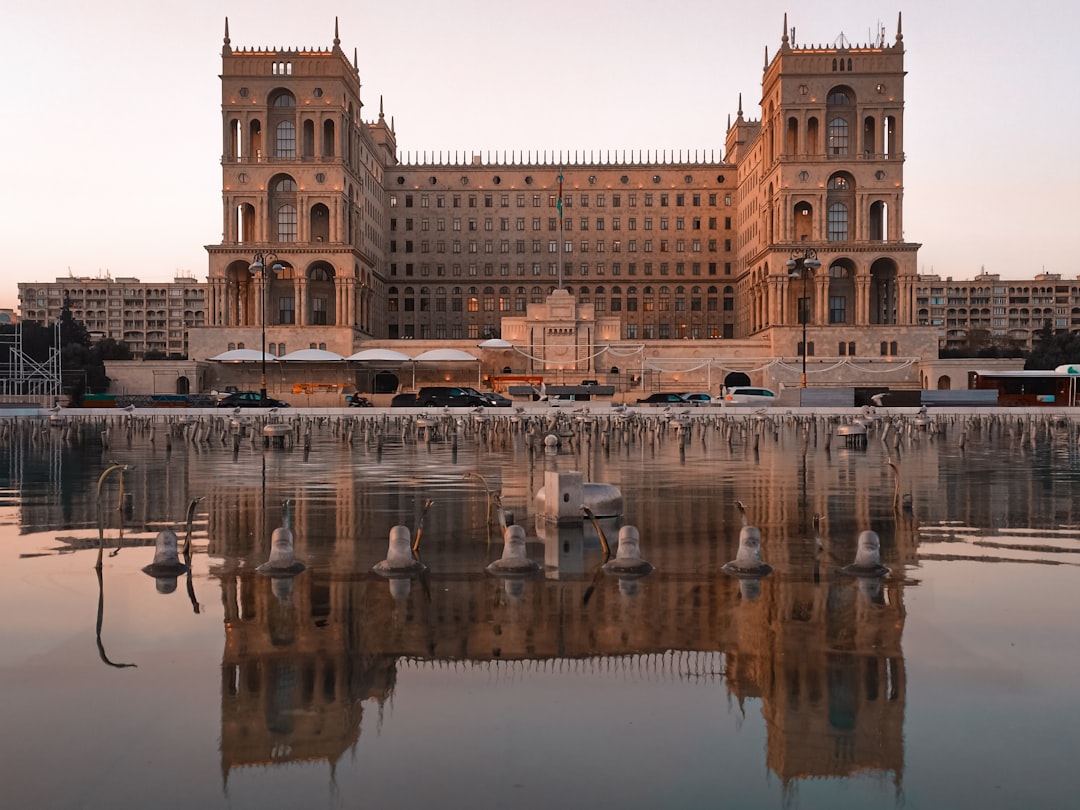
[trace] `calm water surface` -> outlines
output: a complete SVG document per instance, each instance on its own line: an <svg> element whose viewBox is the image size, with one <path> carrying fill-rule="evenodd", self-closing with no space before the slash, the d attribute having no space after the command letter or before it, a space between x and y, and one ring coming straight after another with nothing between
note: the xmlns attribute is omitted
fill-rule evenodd
<svg viewBox="0 0 1080 810"><path fill-rule="evenodd" d="M292 446L265 448L214 414L197 427L119 416L58 426L25 420L0 424L0 665L4 806L52 808L239 807L804 807L1061 807L1074 805L1080 656L1080 449L1076 423L1014 416L976 421L941 417L932 431L873 424L866 448L846 448L823 419L700 417L682 428L655 415L628 424L566 415L561 449L546 452L521 423L462 416L428 436L397 418L297 416ZM619 486L624 515L604 532L613 541L620 521L638 527L653 574L635 581L594 574L604 557L591 529L537 527L534 495L553 470ZM484 570L503 551L484 483L528 532L528 555L547 566L533 578L499 579ZM417 526L429 498L419 550L429 570L420 578L389 581L370 571L385 555L391 525ZM183 541L188 505L196 498L190 574L156 579L145 573L157 531L172 527ZM287 580L260 575L287 499L303 573ZM761 529L768 577L740 581L721 570L736 555L742 519ZM863 529L878 533L889 575L878 580L845 574ZM132 466L101 479L113 462Z"/></svg>

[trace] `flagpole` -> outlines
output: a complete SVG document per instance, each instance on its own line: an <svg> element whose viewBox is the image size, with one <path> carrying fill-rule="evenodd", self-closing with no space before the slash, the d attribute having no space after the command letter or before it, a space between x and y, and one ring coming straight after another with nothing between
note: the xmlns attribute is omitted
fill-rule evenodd
<svg viewBox="0 0 1080 810"><path fill-rule="evenodd" d="M558 285L559 290L563 290L563 171L562 166L560 166L558 178L558 189L557 204L559 223L559 235L557 259L558 263L557 273Z"/></svg>

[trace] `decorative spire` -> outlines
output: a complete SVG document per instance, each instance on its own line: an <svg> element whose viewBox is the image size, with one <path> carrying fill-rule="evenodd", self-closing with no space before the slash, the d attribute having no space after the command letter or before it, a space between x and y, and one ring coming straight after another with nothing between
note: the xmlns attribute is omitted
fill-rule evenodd
<svg viewBox="0 0 1080 810"><path fill-rule="evenodd" d="M229 23L227 15L225 18L225 27L222 52L224 56L231 53L231 42L229 32Z"/></svg>
<svg viewBox="0 0 1080 810"><path fill-rule="evenodd" d="M379 103L379 120L383 122L384 116L384 103L382 94L380 94Z"/></svg>
<svg viewBox="0 0 1080 810"><path fill-rule="evenodd" d="M902 12L898 12L898 20L897 27L896 42L898 43L902 42L903 38L902 29Z"/></svg>
<svg viewBox="0 0 1080 810"><path fill-rule="evenodd" d="M740 121L743 117L742 93L740 91L738 98L738 104L737 117Z"/></svg>
<svg viewBox="0 0 1080 810"><path fill-rule="evenodd" d="M769 62L768 52L768 48L769 47L765 46L764 53L764 61L763 70L768 68Z"/></svg>
<svg viewBox="0 0 1080 810"><path fill-rule="evenodd" d="M354 51L353 66L354 70L358 73L358 49L354 46Z"/></svg>
<svg viewBox="0 0 1080 810"><path fill-rule="evenodd" d="M781 38L782 47L788 45L789 41L788 30L788 25L787 12L784 13L783 23L782 40Z"/></svg>
<svg viewBox="0 0 1080 810"><path fill-rule="evenodd" d="M338 18L336 15L335 17L334 36L333 45L336 51L340 45L339 29L339 25Z"/></svg>

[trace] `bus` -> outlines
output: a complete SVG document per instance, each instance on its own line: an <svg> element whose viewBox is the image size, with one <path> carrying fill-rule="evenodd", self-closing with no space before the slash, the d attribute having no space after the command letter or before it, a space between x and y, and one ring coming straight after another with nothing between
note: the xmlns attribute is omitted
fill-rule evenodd
<svg viewBox="0 0 1080 810"><path fill-rule="evenodd" d="M1078 392L1080 381L1080 364L1057 366L1055 370L979 371L973 372L974 379L971 387L978 390L997 390L999 406L1042 406L1073 407L1079 405Z"/></svg>

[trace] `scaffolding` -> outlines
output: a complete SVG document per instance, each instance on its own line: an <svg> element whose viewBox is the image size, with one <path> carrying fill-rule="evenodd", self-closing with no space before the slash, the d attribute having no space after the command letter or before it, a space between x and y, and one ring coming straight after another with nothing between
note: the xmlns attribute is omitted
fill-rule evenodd
<svg viewBox="0 0 1080 810"><path fill-rule="evenodd" d="M62 391L62 377L60 325L58 321L53 328L53 339L46 360L41 361L28 357L23 348L23 323L16 324L13 332L0 332L0 397L45 397L60 398Z"/></svg>

